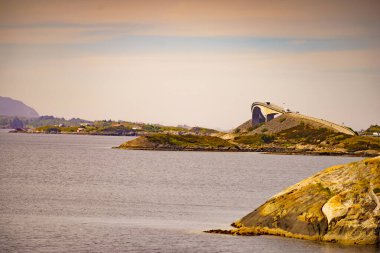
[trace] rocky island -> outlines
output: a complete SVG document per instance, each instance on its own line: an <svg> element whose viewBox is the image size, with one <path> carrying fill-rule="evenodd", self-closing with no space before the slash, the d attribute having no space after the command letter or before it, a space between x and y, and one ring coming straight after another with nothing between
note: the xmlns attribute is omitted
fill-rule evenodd
<svg viewBox="0 0 380 253"><path fill-rule="evenodd" d="M151 134L153 135L141 136L133 140L126 142L119 146L120 149L128 149L151 150L160 150L183 151L239 151L239 147L223 139L213 136L205 136L189 134L189 135L156 134L155 134Z"/></svg>
<svg viewBox="0 0 380 253"><path fill-rule="evenodd" d="M335 155L346 155L353 156L372 157L380 155L380 138L375 136L352 134L346 132L340 132L335 129L320 123L312 118L293 113L286 113L270 121L262 123L252 126L249 121L236 128L234 132L221 137L239 145L241 149L247 148L254 149L260 148L264 151L271 152L289 154Z"/></svg>
<svg viewBox="0 0 380 253"><path fill-rule="evenodd" d="M284 154L321 155L355 156L366 157L374 157L380 155L380 137L352 135L334 132L330 129L322 127L306 120L300 120L290 115L283 115L260 126L261 130L236 128L241 130L230 133L225 133L217 132L210 134L197 134L190 132L185 132L182 134L164 133L150 133L120 145L119 148L126 149L153 150L212 151L264 152L269 153Z"/></svg>
<svg viewBox="0 0 380 253"><path fill-rule="evenodd" d="M211 230L205 232L239 235L276 235L295 238L338 243L351 245L356 244L379 244L380 220L380 204L379 200L380 190L380 157L375 157L352 163L330 167L280 192L252 212L232 224L235 228L231 230Z"/></svg>

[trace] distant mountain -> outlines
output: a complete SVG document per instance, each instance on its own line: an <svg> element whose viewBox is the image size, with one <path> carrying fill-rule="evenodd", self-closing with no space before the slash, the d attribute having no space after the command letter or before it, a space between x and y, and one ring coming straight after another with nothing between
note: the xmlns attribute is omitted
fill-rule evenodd
<svg viewBox="0 0 380 253"><path fill-rule="evenodd" d="M8 97L4 97L0 96L0 115L7 116L12 116L25 117L30 118L39 117L39 114L32 108L26 105L22 102Z"/></svg>

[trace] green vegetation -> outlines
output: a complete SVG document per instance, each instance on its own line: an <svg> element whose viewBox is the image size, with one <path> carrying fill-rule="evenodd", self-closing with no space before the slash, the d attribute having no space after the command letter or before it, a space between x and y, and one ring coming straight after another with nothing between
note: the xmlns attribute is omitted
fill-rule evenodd
<svg viewBox="0 0 380 253"><path fill-rule="evenodd" d="M380 138L373 137L359 136L353 136L353 137L343 140L342 143L346 149L350 152L354 152L364 150L376 150L380 151Z"/></svg>
<svg viewBox="0 0 380 253"><path fill-rule="evenodd" d="M37 118L30 118L10 116L0 116L0 128L21 128L35 128L46 126L57 126L63 124L61 125L68 126L80 126L81 123L90 123L92 122L86 120L77 118L73 118L69 120L67 120L64 118L57 118L53 116L41 116ZM17 121L17 125L16 126L15 121Z"/></svg>
<svg viewBox="0 0 380 253"><path fill-rule="evenodd" d="M343 136L343 134L339 134L332 131L326 128L319 128L317 129L313 128L307 124L302 123L292 128L287 129L277 134L278 138L291 143L295 144L299 143L304 144L318 144L325 140L330 139L328 138L333 138L338 135ZM346 138L350 136L347 135Z"/></svg>
<svg viewBox="0 0 380 253"><path fill-rule="evenodd" d="M357 152L366 152L371 149L374 156L373 151L380 153L380 138L365 136L355 136L338 133L326 128L316 128L302 122L294 127L282 131L276 134L265 134L265 127L262 131L262 134L250 134L244 133L237 136L233 139L235 143L248 146L251 148L266 148L275 147L281 149L289 149L291 153L296 149L296 145L304 145L306 150L311 151L315 151L321 154L338 154L344 152L352 153Z"/></svg>
<svg viewBox="0 0 380 253"><path fill-rule="evenodd" d="M333 196L334 195L330 189L329 187L325 187L319 182L318 181L317 186L319 190L319 192L327 194L327 195L329 198Z"/></svg>
<svg viewBox="0 0 380 253"><path fill-rule="evenodd" d="M368 189L373 186L375 194L380 192L380 182L379 178L380 168L380 158L376 157L352 163L330 167L286 189L272 197L266 202L232 224L236 228L222 233L237 235L258 235L265 234L278 235L295 238L339 243L352 245L357 244L378 244L379 240L378 226L379 222L379 212L376 207L378 197L368 194Z"/></svg>
<svg viewBox="0 0 380 253"><path fill-rule="evenodd" d="M267 143L272 143L275 139L276 138L272 135L267 135L263 134L262 136L261 134L261 138L264 143L269 144Z"/></svg>
<svg viewBox="0 0 380 253"><path fill-rule="evenodd" d="M160 134L153 134L151 135L138 137L138 138L127 142L122 144L119 148L130 149L147 149L170 150L231 150L238 150L237 146L227 141L217 137L196 135L192 134L184 135Z"/></svg>
<svg viewBox="0 0 380 253"><path fill-rule="evenodd" d="M92 133L102 135L115 135L119 136L124 135L129 135L130 132L132 132L132 128L128 126L120 125L117 125L113 126L108 126L100 127L96 129L90 128L88 130L92 131ZM85 128L86 130L87 128L87 127Z"/></svg>
<svg viewBox="0 0 380 253"><path fill-rule="evenodd" d="M378 125L371 125L368 129L364 131L364 134L369 135L371 135L376 132L376 133L380 133L380 126Z"/></svg>
<svg viewBox="0 0 380 253"><path fill-rule="evenodd" d="M213 129L198 127L194 127L190 129L183 127L165 126L157 124L148 124L135 122L119 121L106 120L92 121L94 122L75 118L68 120L51 116L42 116L38 118L21 118L5 116L0 116L0 128L29 129L28 132L45 133L77 133L95 135L104 135L127 136L145 135L155 133L184 134L211 135L219 132Z"/></svg>
<svg viewBox="0 0 380 253"><path fill-rule="evenodd" d="M72 133L77 132L78 127L74 126L69 126L67 127L59 127L60 131L61 132L68 133Z"/></svg>
<svg viewBox="0 0 380 253"><path fill-rule="evenodd" d="M275 139L276 138L272 135L260 134L256 134L254 135L244 135L236 137L235 137L233 141L239 144L241 144L248 145L253 147L258 146L260 146L264 144L272 143Z"/></svg>
<svg viewBox="0 0 380 253"><path fill-rule="evenodd" d="M144 125L142 128L143 130L151 132L158 132L160 131L160 127L156 125L146 124L148 125Z"/></svg>
<svg viewBox="0 0 380 253"><path fill-rule="evenodd" d="M194 127L190 129L190 132L202 135L209 135L213 134L218 133L218 131L213 129L206 128L200 127ZM182 129L183 132L187 132L188 130L186 129Z"/></svg>
<svg viewBox="0 0 380 253"><path fill-rule="evenodd" d="M252 145L250 146L262 145L263 143L262 139L260 135L256 134L257 135L245 135L239 136L234 138L234 142L238 143L239 144Z"/></svg>
<svg viewBox="0 0 380 253"><path fill-rule="evenodd" d="M36 130L40 132L47 133L60 133L61 131L60 127L53 126L47 125L49 126L45 126L37 128Z"/></svg>
<svg viewBox="0 0 380 253"><path fill-rule="evenodd" d="M282 123L277 132L273 132L273 127L267 126L263 123L252 126L250 119L234 130L234 139L226 140L215 137L211 137L207 139L202 137L215 135L220 136L223 134L215 130L201 127L173 126L165 126L158 124L148 124L137 122L118 121L106 120L93 121L93 122L75 118L68 120L51 116L43 116L32 119L3 116L0 116L0 127L11 128L33 128L27 132L50 133L74 133L96 135L137 136L147 136L146 139L149 143L162 144L169 146L172 145L173 149L178 148L188 147L192 149L213 149L235 147L238 145L240 150L250 150L254 149L267 150L272 153L278 150L283 152L300 153L304 152L325 155L353 154L358 155L375 156L380 154L380 138L369 136L356 136L348 135L336 132L327 128L321 128L311 122L301 120L298 124L294 126L294 122L283 116L278 121ZM365 131L368 135L374 132L380 132L380 126L373 125ZM252 132L259 127L263 127L257 133ZM294 127L282 128L287 124ZM225 138L230 138L230 136L226 135ZM201 136L198 140L196 136Z"/></svg>
<svg viewBox="0 0 380 253"><path fill-rule="evenodd" d="M266 123L260 123L256 125L250 128L252 128L251 132L252 131L260 127Z"/></svg>
<svg viewBox="0 0 380 253"><path fill-rule="evenodd" d="M187 135L180 135L158 134L154 134L146 137L147 140L153 143L159 144L172 145L177 147L196 148L200 147L205 148L212 148L231 147L235 147L234 145L220 138L216 137L209 136Z"/></svg>

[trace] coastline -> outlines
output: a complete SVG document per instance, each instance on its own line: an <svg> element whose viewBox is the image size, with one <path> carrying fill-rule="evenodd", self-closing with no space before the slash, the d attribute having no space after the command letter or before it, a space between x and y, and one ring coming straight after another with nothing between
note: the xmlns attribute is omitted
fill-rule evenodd
<svg viewBox="0 0 380 253"><path fill-rule="evenodd" d="M213 229L203 232L210 233L249 236L266 235L272 235L316 241L338 243L344 245L379 245L380 195L380 179L378 175L380 168L380 156L373 158L369 158L354 162L329 167L285 189L271 197L264 203L243 217L231 224L232 230Z"/></svg>
<svg viewBox="0 0 380 253"><path fill-rule="evenodd" d="M279 151L273 151L273 149L262 148L252 149L216 149L208 148L210 149L204 148L177 148L159 147L153 148L155 147L113 147L113 149L130 150L153 151L180 151L203 152L234 152L234 153L238 152L247 153L249 152L272 155L291 155L314 156L331 156L354 157L361 157L366 158L379 156L375 154L359 153L354 153L332 152L324 151L320 152L312 151L283 151L285 150Z"/></svg>
<svg viewBox="0 0 380 253"><path fill-rule="evenodd" d="M336 151L326 150L319 150L315 151L311 150L293 149L278 147L264 147L250 148L238 145L234 147L219 147L215 148L195 147L177 147L159 146L155 147L141 146L133 146L125 147L127 146L112 147L116 149L131 150L138 150L161 151L172 151L215 152L255 152L264 154L283 155L293 155L316 156L332 156L355 157L375 157L379 155L379 154L369 152L365 151L351 152ZM152 134L128 135L109 134L97 133L88 133L66 132L53 133L37 132L31 132L10 130L9 133L36 134L41 134L48 135L52 134L77 135L102 136L116 136L135 137L137 138L151 135Z"/></svg>

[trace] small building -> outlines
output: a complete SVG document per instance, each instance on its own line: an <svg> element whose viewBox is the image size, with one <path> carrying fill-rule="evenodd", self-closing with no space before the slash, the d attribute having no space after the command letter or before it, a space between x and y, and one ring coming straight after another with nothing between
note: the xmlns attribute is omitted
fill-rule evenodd
<svg viewBox="0 0 380 253"><path fill-rule="evenodd" d="M80 127L77 129L77 133L80 133L85 131L85 128L84 127Z"/></svg>

